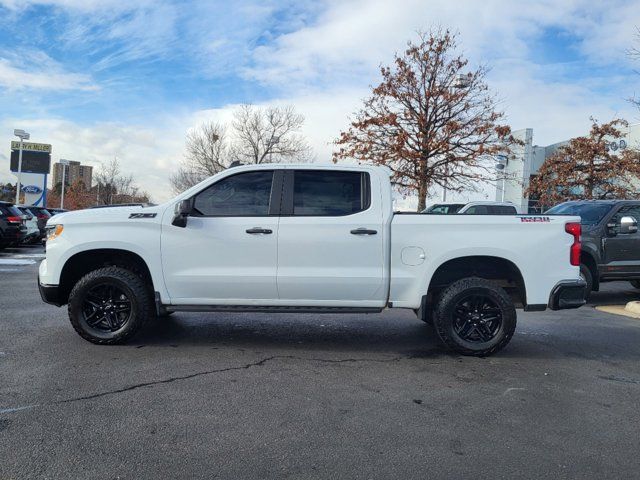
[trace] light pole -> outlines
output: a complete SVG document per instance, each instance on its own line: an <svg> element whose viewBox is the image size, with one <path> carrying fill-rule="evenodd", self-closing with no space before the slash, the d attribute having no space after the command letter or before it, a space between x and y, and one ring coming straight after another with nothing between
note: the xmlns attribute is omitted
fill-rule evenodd
<svg viewBox="0 0 640 480"><path fill-rule="evenodd" d="M16 190L16 206L20 203L19 199L21 187L21 180L22 158L23 144L24 140L28 140L30 137L29 133L21 129L14 129L14 135L20 139L19 147L18 162L18 170Z"/></svg>
<svg viewBox="0 0 640 480"><path fill-rule="evenodd" d="M506 181L506 176L504 172L508 163L508 157L505 155L497 155L496 157L498 160L495 165L496 170L503 173L502 174L501 199L502 202L504 202L505 195Z"/></svg>
<svg viewBox="0 0 640 480"><path fill-rule="evenodd" d="M64 203L65 183L66 181L65 176L66 166L70 164L68 160L60 159L59 163L62 165L62 176L61 195L61 199L60 208L63 209L64 207Z"/></svg>
<svg viewBox="0 0 640 480"><path fill-rule="evenodd" d="M445 164L445 176L443 189L442 198L442 202L446 202L447 194L447 188L448 168L448 164Z"/></svg>

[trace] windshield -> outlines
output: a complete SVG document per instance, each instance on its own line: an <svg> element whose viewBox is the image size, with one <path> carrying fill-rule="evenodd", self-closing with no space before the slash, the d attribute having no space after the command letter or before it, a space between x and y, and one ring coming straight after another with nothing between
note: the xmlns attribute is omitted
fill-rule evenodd
<svg viewBox="0 0 640 480"><path fill-rule="evenodd" d="M611 210L613 204L595 203L563 203L551 208L545 213L549 214L566 215L576 215L581 217L581 223L584 225L594 225L600 222L605 215Z"/></svg>
<svg viewBox="0 0 640 480"><path fill-rule="evenodd" d="M435 204L422 211L422 213L437 214L444 214L444 215L457 213L465 204Z"/></svg>

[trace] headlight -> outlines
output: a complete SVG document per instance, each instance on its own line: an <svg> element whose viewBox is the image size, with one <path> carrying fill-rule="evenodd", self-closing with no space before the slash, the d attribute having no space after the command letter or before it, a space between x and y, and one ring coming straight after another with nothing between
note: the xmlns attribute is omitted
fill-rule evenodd
<svg viewBox="0 0 640 480"><path fill-rule="evenodd" d="M46 229L46 235L47 241L50 241L56 238L61 235L64 229L64 228L62 224L58 224L56 225L48 226Z"/></svg>

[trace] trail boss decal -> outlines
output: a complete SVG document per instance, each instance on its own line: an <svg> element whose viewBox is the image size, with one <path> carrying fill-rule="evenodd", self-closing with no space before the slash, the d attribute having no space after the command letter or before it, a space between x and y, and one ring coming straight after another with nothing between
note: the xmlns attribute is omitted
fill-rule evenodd
<svg viewBox="0 0 640 480"><path fill-rule="evenodd" d="M129 219L152 218L156 217L157 213L131 213L129 217Z"/></svg>
<svg viewBox="0 0 640 480"><path fill-rule="evenodd" d="M521 222L524 223L546 223L550 222L550 217L546 216L532 216L528 217L520 217Z"/></svg>

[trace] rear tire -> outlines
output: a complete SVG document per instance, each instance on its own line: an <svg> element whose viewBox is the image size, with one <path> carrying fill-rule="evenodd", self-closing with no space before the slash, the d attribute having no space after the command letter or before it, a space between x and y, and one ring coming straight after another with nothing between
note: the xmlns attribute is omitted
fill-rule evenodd
<svg viewBox="0 0 640 480"><path fill-rule="evenodd" d="M510 297L505 290L488 280L476 277L469 277L457 281L448 286L442 293L436 305L433 320L436 332L445 345L463 355L476 356L487 356L498 352L508 344L514 334L516 326L516 314L514 305Z"/></svg>
<svg viewBox="0 0 640 480"><path fill-rule="evenodd" d="M585 294L585 300L588 300L592 292L593 288L593 276L589 267L584 264L580 264L580 275L586 283Z"/></svg>
<svg viewBox="0 0 640 480"><path fill-rule="evenodd" d="M68 310L70 320L73 327L80 336L89 341L96 344L119 344L125 342L136 334L148 319L155 315L152 298L145 282L140 276L126 269L112 266L98 269L90 272L83 276L74 286L69 297Z"/></svg>

